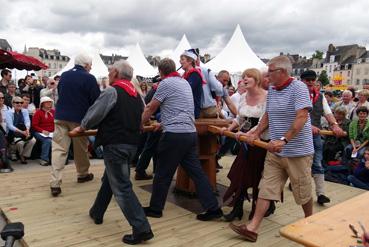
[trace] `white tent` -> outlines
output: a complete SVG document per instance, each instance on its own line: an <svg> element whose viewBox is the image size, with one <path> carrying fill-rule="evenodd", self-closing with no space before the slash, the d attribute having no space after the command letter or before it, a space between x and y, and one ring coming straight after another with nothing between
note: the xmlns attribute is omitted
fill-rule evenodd
<svg viewBox="0 0 369 247"><path fill-rule="evenodd" d="M138 43L137 43L135 47L130 51L129 56L127 60L134 70L134 74L139 76L146 77L153 77L158 74L158 71L152 66L149 63L145 57Z"/></svg>
<svg viewBox="0 0 369 247"><path fill-rule="evenodd" d="M93 53L95 54L87 54L90 55L92 58L92 68L90 72L91 74L95 76L98 80L104 77L107 77L109 72L107 66L105 65L98 52ZM70 60L65 67L52 77L53 77L56 75L60 75L64 72L71 69L75 66L74 64L75 56L72 56Z"/></svg>
<svg viewBox="0 0 369 247"><path fill-rule="evenodd" d="M233 74L237 74L243 71L248 68L256 68L260 69L266 66L264 62L261 61L252 50L249 46L244 37L239 25L238 24L231 38L225 48L212 60L205 64L205 66L217 72L221 70L226 70Z"/></svg>
<svg viewBox="0 0 369 247"><path fill-rule="evenodd" d="M191 48L191 46L185 34L182 37L181 41L179 43L176 48L173 52L169 57L171 59L175 62L177 70L180 66L181 66L179 61L180 59L180 55L185 51L183 50L187 50Z"/></svg>

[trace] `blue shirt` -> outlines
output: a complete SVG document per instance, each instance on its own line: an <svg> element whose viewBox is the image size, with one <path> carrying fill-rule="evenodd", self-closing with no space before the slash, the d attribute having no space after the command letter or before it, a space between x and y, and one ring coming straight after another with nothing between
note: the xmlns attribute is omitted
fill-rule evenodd
<svg viewBox="0 0 369 247"><path fill-rule="evenodd" d="M269 132L271 140L279 140L291 127L296 117L296 111L303 109L307 109L311 112L312 106L307 86L302 81L294 80L291 84L282 90L278 91L271 86L269 88L267 99L266 112L268 113L269 121ZM280 153L275 154L282 157L299 157L313 154L314 150L312 136L312 130L310 118L308 119L303 127L297 135L285 145Z"/></svg>
<svg viewBox="0 0 369 247"><path fill-rule="evenodd" d="M6 111L6 122L7 132L11 131L15 132L17 128L15 127L14 122L14 112L15 114L14 108L10 109L11 110ZM30 129L31 123L30 121L29 114L28 110L22 108L21 111L23 117L24 123L24 125L28 128L26 129Z"/></svg>
<svg viewBox="0 0 369 247"><path fill-rule="evenodd" d="M58 120L70 121L71 122L80 123L87 111L89 107L93 104L100 94L100 90L95 77L89 73L80 65L76 65L73 69L67 71L62 74L58 86L58 94L59 98L56 105L55 119Z"/></svg>
<svg viewBox="0 0 369 247"><path fill-rule="evenodd" d="M223 87L221 83L217 80L214 73L206 68L202 67L201 66L201 70L203 75L206 82L206 83L202 85L203 90L201 106L201 109L216 106L216 100L212 97L212 92L214 92L216 96L223 96Z"/></svg>
<svg viewBox="0 0 369 247"><path fill-rule="evenodd" d="M161 81L153 97L155 99L161 102L160 108L161 118L161 123L163 128L163 132L184 133L192 133L196 132L194 114L194 102L191 87L188 82L184 79L179 77L170 77Z"/></svg>

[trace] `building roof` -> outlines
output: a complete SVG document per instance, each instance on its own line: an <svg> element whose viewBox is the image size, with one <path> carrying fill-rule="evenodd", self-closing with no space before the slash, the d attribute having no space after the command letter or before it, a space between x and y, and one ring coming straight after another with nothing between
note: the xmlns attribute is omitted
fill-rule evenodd
<svg viewBox="0 0 369 247"><path fill-rule="evenodd" d="M0 49L2 49L8 51L12 51L12 48L6 39L0 39Z"/></svg>

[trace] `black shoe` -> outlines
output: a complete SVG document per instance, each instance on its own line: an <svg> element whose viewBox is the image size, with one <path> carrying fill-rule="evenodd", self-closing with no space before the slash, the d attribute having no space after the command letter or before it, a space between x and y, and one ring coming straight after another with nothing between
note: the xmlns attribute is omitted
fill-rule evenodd
<svg viewBox="0 0 369 247"><path fill-rule="evenodd" d="M293 191L291 183L291 181L288 186L289 190L292 192Z"/></svg>
<svg viewBox="0 0 369 247"><path fill-rule="evenodd" d="M149 207L143 207L143 209L145 213L146 216L156 218L161 218L162 216L162 211L159 211L153 210Z"/></svg>
<svg viewBox="0 0 369 247"><path fill-rule="evenodd" d="M267 217L271 215L272 214L274 214L276 208L275 205L275 201L271 201L268 209L264 215L264 217Z"/></svg>
<svg viewBox="0 0 369 247"><path fill-rule="evenodd" d="M330 203L330 199L326 196L322 194L320 195L319 195L317 200L318 204L323 205L326 203Z"/></svg>
<svg viewBox="0 0 369 247"><path fill-rule="evenodd" d="M224 217L227 222L231 222L232 221L236 218L239 218L237 219L241 220L243 216L243 205L244 201L243 197L238 199L237 199L232 210L229 214L225 215L224 216Z"/></svg>
<svg viewBox="0 0 369 247"><path fill-rule="evenodd" d="M151 175L146 174L146 172L142 173L143 174L139 173L136 172L135 176L135 180L150 180L154 177Z"/></svg>
<svg viewBox="0 0 369 247"><path fill-rule="evenodd" d="M135 245L141 243L141 242L149 240L153 238L154 236L153 232L150 230L151 231L137 234L128 234L123 236L122 241L127 244L131 245Z"/></svg>
<svg viewBox="0 0 369 247"><path fill-rule="evenodd" d="M78 183L82 183L87 182L93 180L94 176L93 173L90 173L82 177L78 177L77 180Z"/></svg>
<svg viewBox="0 0 369 247"><path fill-rule="evenodd" d="M215 219L221 218L223 215L223 213L221 209L219 208L216 210L209 210L204 213L200 214L198 214L196 218L201 221L209 221Z"/></svg>
<svg viewBox="0 0 369 247"><path fill-rule="evenodd" d="M53 197L57 197L62 192L60 187L50 187L51 193Z"/></svg>
<svg viewBox="0 0 369 247"><path fill-rule="evenodd" d="M92 209L89 210L89 215L92 220L93 218L94 223L98 225L98 224L102 224L103 223L103 219L101 218L99 218L95 216L94 215L92 211Z"/></svg>

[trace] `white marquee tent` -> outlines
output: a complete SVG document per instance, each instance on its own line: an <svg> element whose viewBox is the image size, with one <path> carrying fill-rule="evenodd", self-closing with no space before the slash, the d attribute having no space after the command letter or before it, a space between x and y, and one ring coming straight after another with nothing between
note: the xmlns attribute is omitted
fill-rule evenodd
<svg viewBox="0 0 369 247"><path fill-rule="evenodd" d="M217 72L221 70L226 70L233 74L238 74L248 68L261 68L266 67L265 63L258 57L256 55L249 46L245 39L243 34L239 25L238 24L231 38L224 49L212 60L205 64L205 66Z"/></svg>
<svg viewBox="0 0 369 247"><path fill-rule="evenodd" d="M141 49L139 44L137 43L135 47L130 51L129 56L127 60L134 70L134 75L138 76L147 77L153 77L158 74L158 71L152 66L149 63L145 57Z"/></svg>
<svg viewBox="0 0 369 247"><path fill-rule="evenodd" d="M191 48L191 46L185 34L184 33L181 40L173 52L169 57L171 59L175 62L177 70L180 66L181 66L179 62L180 58L180 55L185 51L183 50L187 50Z"/></svg>
<svg viewBox="0 0 369 247"><path fill-rule="evenodd" d="M106 65L105 65L98 52L93 53L95 54L87 54L91 56L92 56L92 68L90 72L93 75L99 80L100 79L108 76L108 69ZM73 68L74 66L74 62L75 56L72 56L70 60L65 67L56 74L53 77L56 75L60 75L64 72Z"/></svg>

